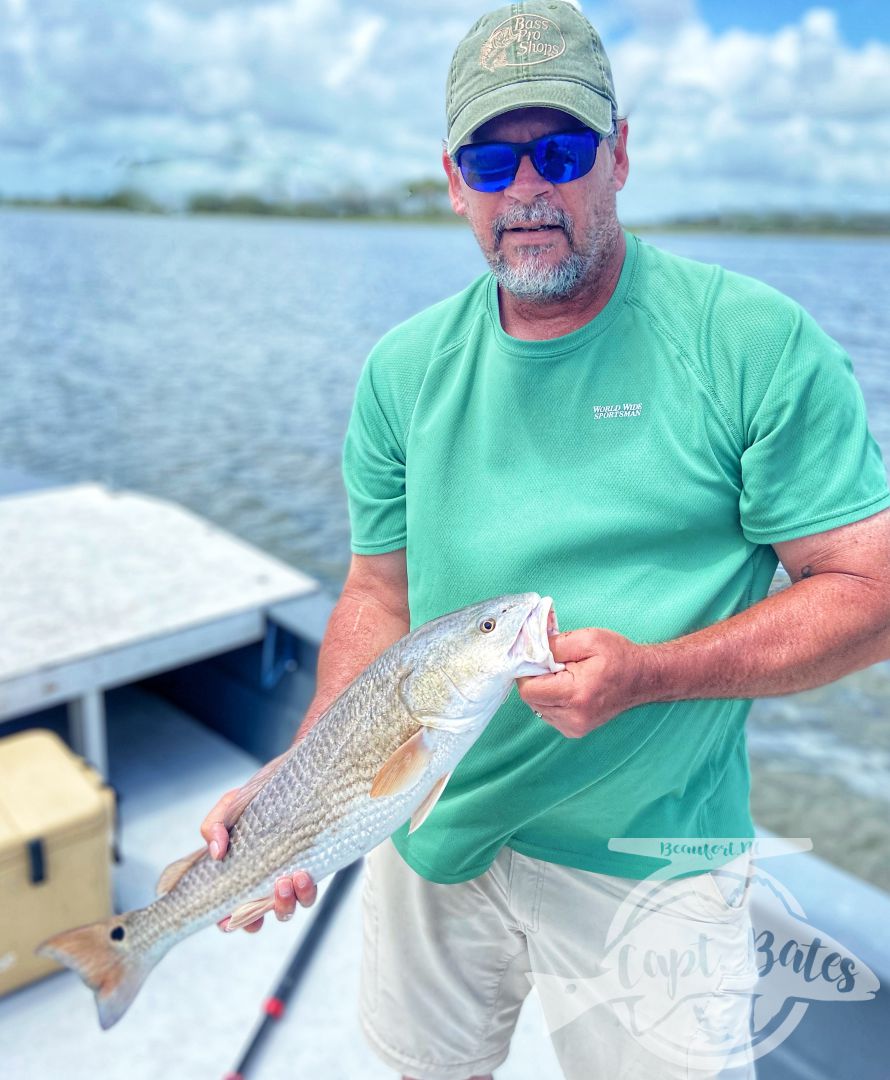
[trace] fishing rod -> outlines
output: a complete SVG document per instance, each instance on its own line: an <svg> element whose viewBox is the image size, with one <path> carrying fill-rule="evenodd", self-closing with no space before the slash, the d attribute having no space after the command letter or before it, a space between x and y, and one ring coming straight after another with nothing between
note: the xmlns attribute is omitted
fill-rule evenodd
<svg viewBox="0 0 890 1080"><path fill-rule="evenodd" d="M272 993L263 1004L261 1018L250 1038L234 1070L226 1075L224 1080L244 1080L248 1069L255 1060L273 1025L283 1017L289 999L298 988L333 917L349 890L363 862L360 858L336 873L319 903L318 911L299 943L288 965Z"/></svg>

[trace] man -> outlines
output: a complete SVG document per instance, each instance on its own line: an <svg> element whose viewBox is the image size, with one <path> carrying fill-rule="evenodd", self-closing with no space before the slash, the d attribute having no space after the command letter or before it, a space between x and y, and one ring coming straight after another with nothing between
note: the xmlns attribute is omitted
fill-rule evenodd
<svg viewBox="0 0 890 1080"><path fill-rule="evenodd" d="M317 695L305 721L311 724L354 676L411 626L489 595L525 591L552 594L565 632L550 640L564 672L525 679L461 764L429 819L409 838L403 830L368 859L362 1013L366 1034L384 1060L407 1076L445 1080L487 1075L502 1062L530 978L568 988L605 969L606 930L659 860L615 844L616 837L751 837L744 727L749 698L805 690L890 655L890 492L847 358L796 304L758 282L664 254L621 231L615 200L628 175L627 122L619 121L610 69L598 35L578 11L560 0L532 0L484 15L457 48L448 79L448 142L443 157L454 212L467 218L493 272L389 333L374 350L361 378L343 456L355 556L320 652ZM606 1007L594 1007L553 1035L562 1070L570 1077L712 1076L726 1060L708 1056L707 1027L720 1037L744 1024L745 1013L716 991L699 1011L676 1015L661 1049ZM746 900L709 873L696 873L674 893L680 926L707 927L727 980L750 990ZM278 918L315 899L311 881L299 874L275 886ZM215 856L225 853L228 794L201 828ZM794 584L765 600L778 557Z"/></svg>

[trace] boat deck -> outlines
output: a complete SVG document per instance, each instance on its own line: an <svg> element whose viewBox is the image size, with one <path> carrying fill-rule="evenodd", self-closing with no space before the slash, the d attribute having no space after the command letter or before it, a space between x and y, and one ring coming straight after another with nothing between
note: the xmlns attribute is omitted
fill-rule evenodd
<svg viewBox="0 0 890 1080"><path fill-rule="evenodd" d="M125 1077L129 1080L215 1080L233 1068L259 1016L260 1006L273 987L314 914L310 909L283 925L271 919L259 935L223 935L208 928L175 947L151 975L126 1016L107 1033L100 1030L92 997L75 975L64 971L0 999L0 1072L5 1080L58 1076L70 1080ZM159 873L167 863L199 845L198 824L222 792L242 782L258 767L255 759L166 702L140 688L126 687L107 693L110 778L120 794L122 863L115 868L115 903L120 911L150 902ZM312 1074L330 1080L392 1080L393 1075L366 1046L357 1017L360 940L360 887L354 887L331 925L310 972L286 1014L267 1041L250 1074L258 1079ZM510 1059L498 1072L498 1080L549 1080L560 1075L534 993L523 1010Z"/></svg>
<svg viewBox="0 0 890 1080"><path fill-rule="evenodd" d="M66 701L75 747L103 774L107 773L102 692L263 639L271 607L318 591L317 582L172 503L133 492L112 491L95 483L13 494L0 500L0 624L7 630L0 642L0 722Z"/></svg>
<svg viewBox="0 0 890 1080"><path fill-rule="evenodd" d="M0 645L0 736L32 721L20 718L54 705L39 717L73 739L101 770L106 764L103 699L108 713L108 775L120 794L122 864L115 868L115 900L119 911L148 903L162 867L199 844L198 824L222 792L241 783L257 769L258 759L135 682L165 672L151 684L266 760L286 745L311 693L317 647L331 604L313 581L168 503L86 485L53 490L14 480L0 468L0 492L25 492L0 501L0 546L8 557L0 569L0 621L8 630ZM109 1033L100 1031L91 995L74 975L64 972L0 999L0 1077L5 1080L61 1075L67 1080L223 1077L234 1067L268 997L315 913L310 910L284 925L272 920L260 935L221 935L209 928L177 946L153 973L128 1014ZM393 1077L366 1046L357 1019L361 895L354 888L339 912L296 999L249 1074L259 1079L312 1072L329 1080ZM769 858L768 871L789 888L794 902L783 912L770 902L766 922L785 943L832 938L858 958L862 984L890 985L890 896L812 856ZM885 1080L890 1004L886 991L834 1002L799 986L781 990L776 1004L812 1001L812 1011L785 1041L758 1062L758 1080L836 1080L838 1048L843 1048L845 1073L863 1080ZM522 1012L509 1061L497 1072L497 1080L556 1080L560 1075L534 990Z"/></svg>

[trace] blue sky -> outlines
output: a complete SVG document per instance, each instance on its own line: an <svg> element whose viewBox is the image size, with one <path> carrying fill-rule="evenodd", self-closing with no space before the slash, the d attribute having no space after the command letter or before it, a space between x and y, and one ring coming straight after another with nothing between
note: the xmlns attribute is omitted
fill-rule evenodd
<svg viewBox="0 0 890 1080"><path fill-rule="evenodd" d="M98 194L134 185L175 206L193 191L253 192L275 198L313 196L355 185L374 188L438 173L445 74L454 45L487 5L471 0L426 4L411 0L0 0L0 194L12 195ZM757 0L742 5L711 0L584 0L583 9L603 35L613 66L620 105L630 121L631 178L621 197L621 212L628 222L727 209L890 209L890 5L853 0L840 6Z"/></svg>
<svg viewBox="0 0 890 1080"><path fill-rule="evenodd" d="M698 8L705 21L718 33L738 25L757 33L771 33L786 25L796 22L805 11L817 5L796 0L749 0L743 5L722 0L699 0ZM869 40L889 41L890 37L890 6L880 0L844 0L843 4L830 5L836 16L843 39L851 45L858 46Z"/></svg>

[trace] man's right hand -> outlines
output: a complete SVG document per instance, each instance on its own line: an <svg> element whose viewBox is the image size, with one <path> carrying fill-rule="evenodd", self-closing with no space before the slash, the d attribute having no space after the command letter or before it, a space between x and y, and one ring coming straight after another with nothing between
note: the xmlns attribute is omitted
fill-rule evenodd
<svg viewBox="0 0 890 1080"><path fill-rule="evenodd" d="M275 881L274 896L274 914L279 921L286 921L293 915L297 903L304 907L310 907L316 899L317 888L307 873L298 870L293 875L281 877ZM229 838L229 829L233 823L232 808L241 789L235 788L225 793L203 821L200 831L208 846L210 858L221 859L226 855ZM261 917L243 928L252 934L260 929L265 918ZM221 930L226 928L228 916L217 923Z"/></svg>

